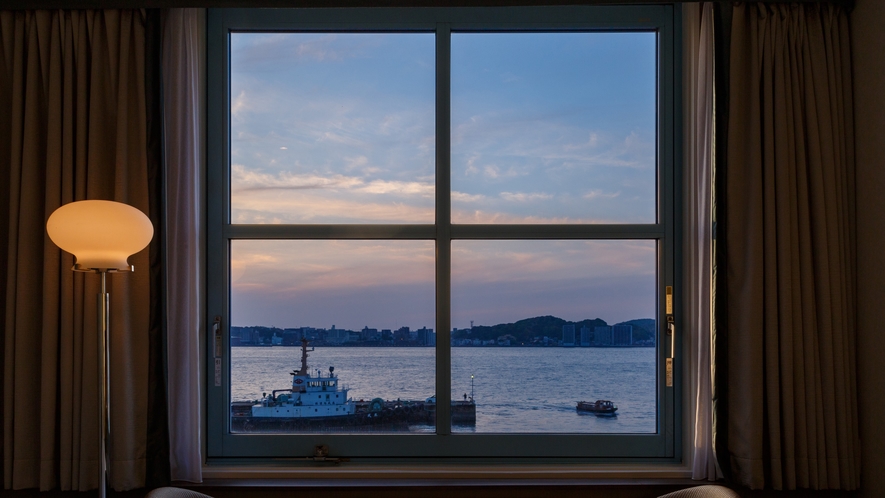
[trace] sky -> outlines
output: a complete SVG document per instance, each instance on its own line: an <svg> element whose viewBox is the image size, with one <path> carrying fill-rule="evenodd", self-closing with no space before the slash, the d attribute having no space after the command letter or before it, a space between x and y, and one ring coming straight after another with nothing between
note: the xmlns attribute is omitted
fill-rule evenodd
<svg viewBox="0 0 885 498"><path fill-rule="evenodd" d="M451 57L451 197L453 223L654 223L656 218L656 39L653 33L453 33ZM236 33L231 35L231 221L237 223L433 223L435 196L435 40L431 33ZM233 324L290 327L388 328L434 326L434 249L432 241L233 241L231 255ZM600 317L609 322L654 316L656 246L653 241L454 241L452 260L452 326L489 325L549 314L570 320Z"/></svg>

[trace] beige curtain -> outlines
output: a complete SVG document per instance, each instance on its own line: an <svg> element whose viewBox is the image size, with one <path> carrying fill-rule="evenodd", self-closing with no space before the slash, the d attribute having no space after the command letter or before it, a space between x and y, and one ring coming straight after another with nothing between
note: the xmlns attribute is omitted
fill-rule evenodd
<svg viewBox="0 0 885 498"><path fill-rule="evenodd" d="M848 19L840 9L826 5L787 5L743 4L734 8L732 32L727 178L728 434L728 443L733 477L741 484L754 488L856 489L859 484L859 450L855 367L854 166Z"/></svg>
<svg viewBox="0 0 885 498"><path fill-rule="evenodd" d="M166 252L168 283L167 303L168 317L167 354L168 358L170 465L171 480L202 482L202 450L201 339L205 329L204 263L205 259L204 159L205 83L206 9L170 9L165 12L163 35L163 55L167 217L166 221L168 234Z"/></svg>
<svg viewBox="0 0 885 498"><path fill-rule="evenodd" d="M684 50L683 65L684 165L683 176L684 264L686 333L688 338L691 369L690 380L692 403L692 478L698 480L716 480L718 476L713 448L711 347L712 233L713 110L713 6L710 2L683 5L683 36Z"/></svg>
<svg viewBox="0 0 885 498"><path fill-rule="evenodd" d="M2 403L3 483L5 488L94 490L98 481L98 411L96 305L99 277L70 271L73 258L55 247L45 233L45 220L60 205L81 199L108 199L128 203L147 213L149 209L146 145L144 65L144 17L141 11L28 11L0 12L0 186L9 197L7 243ZM129 259L136 272L110 275L111 315L111 422L110 485L119 490L144 486L146 441L149 281L147 250Z"/></svg>

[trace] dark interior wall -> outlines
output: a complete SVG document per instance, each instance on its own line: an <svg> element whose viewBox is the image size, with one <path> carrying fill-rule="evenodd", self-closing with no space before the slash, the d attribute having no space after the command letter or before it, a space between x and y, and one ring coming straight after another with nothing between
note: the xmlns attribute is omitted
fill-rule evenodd
<svg viewBox="0 0 885 498"><path fill-rule="evenodd" d="M885 193L885 141L882 136L885 125L885 42L882 26L885 15L885 3L880 0L857 0L851 19L854 83L857 184L856 199L857 214L858 376L858 386L862 463L862 496L873 497L885 496L885 432L880 422L885 409L885 371L882 367L882 356L885 349L885 336L882 319L885 308Z"/></svg>

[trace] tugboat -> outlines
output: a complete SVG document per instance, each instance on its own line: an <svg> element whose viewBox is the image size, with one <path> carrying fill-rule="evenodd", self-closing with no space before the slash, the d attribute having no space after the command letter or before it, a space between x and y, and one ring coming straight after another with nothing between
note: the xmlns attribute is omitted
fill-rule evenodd
<svg viewBox="0 0 885 498"><path fill-rule="evenodd" d="M584 412L596 414L598 416L616 416L618 407L608 400L596 400L595 402L579 401L576 408L578 412Z"/></svg>
<svg viewBox="0 0 885 498"><path fill-rule="evenodd" d="M308 418L317 418L344 417L355 413L355 404L347 397L348 389L339 386L338 379L334 373L334 367L330 365L328 376L324 376L318 369L316 377L312 376L308 369L307 361L308 353L315 350L307 348L308 340L302 339L301 369L289 373L293 376L291 389L274 390L269 396L265 394L258 404L253 405L251 409L251 417Z"/></svg>
<svg viewBox="0 0 885 498"><path fill-rule="evenodd" d="M396 400L392 401L376 398L369 401L361 400L356 401L348 397L349 389L342 387L333 367L329 367L328 376L317 370L312 376L307 363L308 353L314 351L303 338L301 344L301 368L292 372L292 388L274 390L270 394L264 393L261 399L256 401L232 401L231 406L231 430L235 432L288 432L292 431L377 430L409 431L409 424L435 424L436 406L435 396L423 401ZM471 395L470 400L452 402L453 422L460 424L475 424L475 403Z"/></svg>

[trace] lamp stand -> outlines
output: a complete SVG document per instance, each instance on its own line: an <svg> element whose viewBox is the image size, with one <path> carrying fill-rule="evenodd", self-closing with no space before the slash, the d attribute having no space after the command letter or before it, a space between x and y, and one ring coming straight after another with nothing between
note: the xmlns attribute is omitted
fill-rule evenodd
<svg viewBox="0 0 885 498"><path fill-rule="evenodd" d="M106 498L109 471L108 452L108 442L110 438L110 422L109 399L110 375L109 294L107 290L107 272L134 271L134 266L128 263L128 257L144 249L152 238L154 230L151 220L140 210L127 204L108 200L84 200L67 203L57 208L49 217L46 223L46 230L51 240L60 248L74 256L75 264L71 270L101 274L101 292L97 299L98 322L97 339L98 355L99 409L98 498Z"/></svg>
<svg viewBox="0 0 885 498"><path fill-rule="evenodd" d="M101 292L98 297L99 336L98 340L100 408L99 413L99 432L100 436L99 453L99 474L98 493L99 498L106 498L108 469L107 460L107 443L110 433L110 424L108 395L109 389L109 293L107 293L106 282L107 271L103 269L97 271L101 276Z"/></svg>

